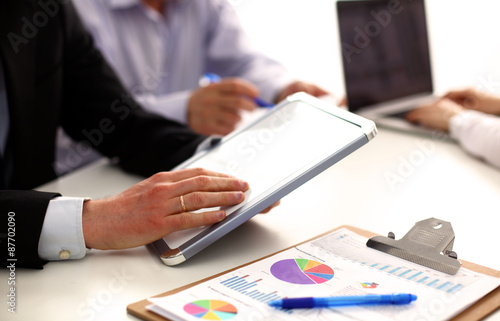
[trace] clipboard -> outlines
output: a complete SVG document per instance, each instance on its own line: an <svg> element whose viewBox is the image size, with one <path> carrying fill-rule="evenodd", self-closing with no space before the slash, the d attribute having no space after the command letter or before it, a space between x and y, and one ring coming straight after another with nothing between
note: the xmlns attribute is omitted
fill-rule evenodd
<svg viewBox="0 0 500 321"><path fill-rule="evenodd" d="M487 316L496 310L500 308L500 287L497 288L481 298L472 305L450 320L455 321L460 321L479 320ZM190 288L194 286L221 276L229 272L235 271L241 268L260 261L305 243L313 241L340 229L345 228L362 236L370 238L378 235L372 232L348 225L343 225L315 237L282 250L253 261L228 270L184 286L155 296L160 297L171 295ZM146 309L146 307L152 303L145 299L131 304L127 306L127 312L132 315L142 320L149 321L163 321L168 320ZM462 261L462 266L473 271L500 278L500 271L499 271L466 261Z"/></svg>

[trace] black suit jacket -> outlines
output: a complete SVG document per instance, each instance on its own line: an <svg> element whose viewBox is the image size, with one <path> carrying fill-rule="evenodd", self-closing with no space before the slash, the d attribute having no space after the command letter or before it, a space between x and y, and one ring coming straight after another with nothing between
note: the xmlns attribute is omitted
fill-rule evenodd
<svg viewBox="0 0 500 321"><path fill-rule="evenodd" d="M100 53L94 46L91 36L85 31L71 3L67 1L23 0L1 0L0 5L0 54L4 67L10 116L10 127L6 153L4 159L7 164L7 187L18 192L0 191L1 226L0 231L1 260L5 263L7 256L7 218L9 212L15 212L16 226L16 256L18 265L41 268L42 264L36 253L41 226L48 203L56 194L40 193L28 190L55 178L54 168L56 131L59 124L74 140L87 142L106 156L118 159L123 169L146 176L171 168L190 156L204 137L195 134L184 126L142 110L123 87Z"/></svg>

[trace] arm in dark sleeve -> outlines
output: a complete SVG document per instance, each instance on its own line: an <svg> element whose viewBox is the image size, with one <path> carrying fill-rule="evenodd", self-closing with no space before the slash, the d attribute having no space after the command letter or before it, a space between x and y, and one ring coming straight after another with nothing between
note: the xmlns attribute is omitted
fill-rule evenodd
<svg viewBox="0 0 500 321"><path fill-rule="evenodd" d="M0 191L0 208L2 224L0 230L0 258L2 266L8 266L13 263L15 267L24 267L41 269L46 262L40 259L38 255L38 245L44 219L48 205L51 199L59 195L55 193L48 193L33 191Z"/></svg>
<svg viewBox="0 0 500 321"><path fill-rule="evenodd" d="M185 126L145 111L134 101L131 94L126 91L113 71L96 48L91 37L84 29L72 5L66 5L64 9L63 23L65 27L64 42L64 87L62 113L62 124L67 133L76 140L88 142L107 157L119 159L121 166L125 169L143 175L148 176L157 172L170 169L193 154L197 146L205 137L196 134Z"/></svg>

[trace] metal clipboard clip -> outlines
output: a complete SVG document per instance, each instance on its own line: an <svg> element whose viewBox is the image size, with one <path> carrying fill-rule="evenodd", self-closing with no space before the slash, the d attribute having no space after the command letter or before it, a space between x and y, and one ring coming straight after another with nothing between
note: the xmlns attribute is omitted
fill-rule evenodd
<svg viewBox="0 0 500 321"><path fill-rule="evenodd" d="M457 254L452 249L455 237L451 223L434 218L431 218L417 222L401 240L395 240L395 234L390 231L388 237L380 236L371 237L367 242L367 246L372 248L415 263L452 275L456 274L461 265L457 258Z"/></svg>

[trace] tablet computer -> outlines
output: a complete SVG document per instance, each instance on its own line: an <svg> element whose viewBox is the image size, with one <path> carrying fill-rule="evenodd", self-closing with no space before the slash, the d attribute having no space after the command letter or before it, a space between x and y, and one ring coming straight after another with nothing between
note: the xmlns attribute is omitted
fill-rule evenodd
<svg viewBox="0 0 500 321"><path fill-rule="evenodd" d="M245 192L245 200L236 206L224 208L228 216L222 221L210 226L174 232L153 243L165 265L176 265L188 259L209 245L279 200L306 182L362 146L376 136L377 130L373 122L304 93L298 93L290 96L256 120L239 130L218 140L206 149L197 153L174 169L200 167L228 174L247 181L250 187L249 191Z"/></svg>

